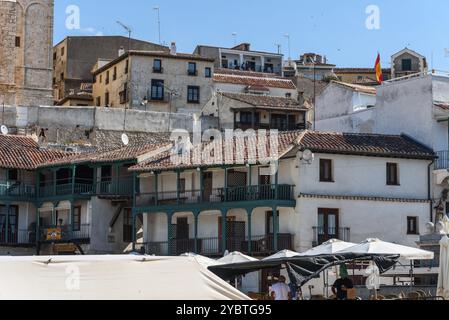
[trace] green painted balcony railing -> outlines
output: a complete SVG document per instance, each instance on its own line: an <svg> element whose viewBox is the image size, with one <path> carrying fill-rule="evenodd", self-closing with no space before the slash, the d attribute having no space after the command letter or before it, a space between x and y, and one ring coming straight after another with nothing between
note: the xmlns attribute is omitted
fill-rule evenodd
<svg viewBox="0 0 449 320"><path fill-rule="evenodd" d="M290 185L261 185L259 186L248 186L221 188L212 189L210 192L203 190L179 191L175 191L152 193L140 193L137 197L137 206L142 207L149 207L169 205L173 205L211 203L239 202L252 201L277 200L294 201L294 186Z"/></svg>
<svg viewBox="0 0 449 320"><path fill-rule="evenodd" d="M33 185L29 185L23 184L19 182L0 182L0 197L27 198L25 199L34 198L36 194L36 187Z"/></svg>
<svg viewBox="0 0 449 320"><path fill-rule="evenodd" d="M163 242L152 242L137 244L136 250L151 255L173 255L177 256L184 253L191 252L210 257L217 257L223 255L222 239L218 237L213 237L209 238L197 238L197 250L195 250L195 239L173 239ZM244 236L234 236L226 238L226 250L231 252L238 251L247 254L267 256L277 252L274 245L274 234L267 234L269 235L253 236L249 239ZM278 234L278 250L293 250L294 236L290 234Z"/></svg>

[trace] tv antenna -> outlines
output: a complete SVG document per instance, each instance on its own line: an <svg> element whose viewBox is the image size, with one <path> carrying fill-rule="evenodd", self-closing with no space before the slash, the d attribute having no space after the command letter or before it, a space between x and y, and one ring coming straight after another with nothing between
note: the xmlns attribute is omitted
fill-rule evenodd
<svg viewBox="0 0 449 320"><path fill-rule="evenodd" d="M237 44L237 33L235 32L232 33L234 44L235 47Z"/></svg>
<svg viewBox="0 0 449 320"><path fill-rule="evenodd" d="M160 8L159 6L155 6L154 5L153 10L157 11L158 27L159 40L159 44L162 45L161 36L161 29L160 12Z"/></svg>

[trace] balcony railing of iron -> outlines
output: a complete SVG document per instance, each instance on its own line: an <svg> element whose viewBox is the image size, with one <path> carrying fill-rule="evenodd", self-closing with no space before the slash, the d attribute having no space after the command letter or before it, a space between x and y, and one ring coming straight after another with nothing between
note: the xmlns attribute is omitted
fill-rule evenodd
<svg viewBox="0 0 449 320"><path fill-rule="evenodd" d="M338 239L346 242L350 242L350 228L331 228L317 227L313 227L313 245L316 246L320 245L332 239Z"/></svg>
<svg viewBox="0 0 449 320"><path fill-rule="evenodd" d="M0 182L0 196L7 197L12 197L31 198L35 197L36 193L36 188L34 185L30 185L24 184L20 182Z"/></svg>
<svg viewBox="0 0 449 320"><path fill-rule="evenodd" d="M142 244L137 244L136 250L152 255L173 255L177 256L184 253L191 252L205 256L214 257L222 256L223 250L222 239L218 237L211 237L209 238L199 238L195 248L195 239L173 239L163 242L150 242ZM274 235L251 236L251 240L243 236L239 237L235 236L226 238L226 250L231 252L236 251L254 255L269 255L276 252L274 245ZM293 250L293 242L294 236L290 234L278 234L278 250ZM251 241L251 249L249 244Z"/></svg>
<svg viewBox="0 0 449 320"><path fill-rule="evenodd" d="M174 204L189 204L212 203L234 202L249 201L272 200L294 200L294 186L290 185L261 185L259 186L248 186L221 188L212 189L210 193L205 191L201 192L201 190L183 191L175 191L152 193L142 193L138 195L137 202L137 206L158 206Z"/></svg>
<svg viewBox="0 0 449 320"><path fill-rule="evenodd" d="M100 195L104 195L127 196L132 196L133 192L133 186L134 180L132 176L126 176L124 177L119 177L115 179L112 177L102 177L101 181L95 183L94 190L95 194Z"/></svg>
<svg viewBox="0 0 449 320"><path fill-rule="evenodd" d="M435 170L438 170L449 169L449 151L445 150L447 151L441 151L437 152L437 159L435 162Z"/></svg>
<svg viewBox="0 0 449 320"><path fill-rule="evenodd" d="M73 232L71 225L55 226L44 226L40 227L39 236L39 241L49 242L68 241L85 240L90 239L90 224L82 224L78 227L74 227Z"/></svg>
<svg viewBox="0 0 449 320"><path fill-rule="evenodd" d="M6 233L4 229L0 233L0 245L31 245L36 243L36 231L34 230L17 230L13 229L13 230L9 229L11 230L8 230L8 235L6 238Z"/></svg>
<svg viewBox="0 0 449 320"><path fill-rule="evenodd" d="M90 179L85 179L77 178L73 182L71 178L66 179L57 179L55 185L53 181L43 184L41 184L39 188L39 197L50 197L68 195L74 194L79 195L87 195L93 193L93 181Z"/></svg>

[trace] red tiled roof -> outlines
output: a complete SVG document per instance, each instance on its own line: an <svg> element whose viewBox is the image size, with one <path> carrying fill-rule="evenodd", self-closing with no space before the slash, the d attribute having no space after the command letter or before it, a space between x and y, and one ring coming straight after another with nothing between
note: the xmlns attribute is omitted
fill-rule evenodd
<svg viewBox="0 0 449 320"><path fill-rule="evenodd" d="M54 150L39 148L39 145L32 138L23 136L7 135L0 135L0 167L8 169L14 169L31 170L36 169L39 165L69 156L73 156L73 153L68 153Z"/></svg>
<svg viewBox="0 0 449 320"><path fill-rule="evenodd" d="M309 149L316 153L344 154L351 155L385 157L415 159L434 159L435 155L432 150L421 144L406 136L363 134L352 134L325 132L301 131L293 131L279 133L279 145L278 154L280 159L296 146L302 150ZM218 167L225 164L223 159L223 163L216 164L208 164L208 161L204 161L200 164L195 164L193 160L193 155L195 151L191 150L191 156L190 163L181 165L172 162L173 151L169 150L153 157L137 165L130 168L131 171L141 172L160 171L172 171L178 169L194 169L200 167ZM250 138L246 141L243 155L245 164L251 160L256 159L256 155L250 153L248 146L257 146L258 138ZM233 143L233 163L236 163L236 141L234 138ZM202 145L203 149L207 146L216 146L217 150L219 146L217 142L213 142ZM269 139L267 139L267 155L270 147ZM223 155L226 149L224 140L223 143Z"/></svg>
<svg viewBox="0 0 449 320"><path fill-rule="evenodd" d="M223 155L223 162L219 164L207 164L213 162L213 158L209 158L201 162L201 164L195 164L193 158L195 151L191 150L191 158L189 164L181 164L173 163L171 157L174 153L171 150L160 154L148 160L130 168L131 171L143 172L154 171L168 171L178 169L192 169L200 167L214 167L225 165L225 154L227 146L225 139L222 143ZM294 143L300 134L300 131L293 131L289 132L283 132L279 133L278 144L278 155L282 156L294 147ZM251 149L249 146L253 146L257 151L257 145L260 140L256 137L246 139L243 156L245 163L257 161L257 154L250 153ZM238 140L234 139L230 144L233 146L233 163L237 162L237 158L236 153L238 149L237 146ZM202 143L202 150L215 146L217 151L220 147L218 142ZM266 155L270 156L270 140L267 136L267 141L264 141L266 148ZM204 158L204 152L202 154Z"/></svg>
<svg viewBox="0 0 449 320"><path fill-rule="evenodd" d="M319 132L306 131L297 143L302 150L309 149L314 152L321 153L351 154L356 155L380 156L400 158L423 159L432 159L436 156L431 149L419 143L408 136L367 134L345 133Z"/></svg>
<svg viewBox="0 0 449 320"><path fill-rule="evenodd" d="M348 83L336 81L332 81L332 83L334 83L340 86L345 87L349 89L357 92L361 92L375 95L377 92L376 88L368 86L366 86L355 84Z"/></svg>
<svg viewBox="0 0 449 320"><path fill-rule="evenodd" d="M304 107L296 100L289 98L279 97L260 95L249 94L233 93L226 93L225 91L222 95L228 98L248 104L257 107L263 107L275 109L292 110L309 110Z"/></svg>
<svg viewBox="0 0 449 320"><path fill-rule="evenodd" d="M86 163L106 163L122 161L129 161L137 159L138 157L165 147L172 145L169 143L161 143L157 144L151 143L146 143L142 144L138 144L132 145L117 149L109 151L101 152L95 152L91 153L74 155L53 161L50 161L40 166L43 167L47 167L52 166L69 164Z"/></svg>
<svg viewBox="0 0 449 320"><path fill-rule="evenodd" d="M229 73L228 71L222 72L226 69L219 69L215 70L213 80L218 83L225 83L248 86L264 87L271 88L278 88L295 90L297 88L292 81L288 79L274 76L273 74L269 74L249 72L241 72L243 71Z"/></svg>
<svg viewBox="0 0 449 320"><path fill-rule="evenodd" d="M439 102L434 102L434 106L435 106L444 110L449 110L449 103Z"/></svg>

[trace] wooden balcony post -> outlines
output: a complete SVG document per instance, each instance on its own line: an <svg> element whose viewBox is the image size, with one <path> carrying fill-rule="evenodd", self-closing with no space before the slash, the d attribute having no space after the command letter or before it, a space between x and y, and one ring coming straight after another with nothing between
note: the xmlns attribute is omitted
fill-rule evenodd
<svg viewBox="0 0 449 320"><path fill-rule="evenodd" d="M227 238L226 234L227 228L227 209L223 209L221 210L222 218L222 240L222 250L223 254L226 252L227 248Z"/></svg>
<svg viewBox="0 0 449 320"><path fill-rule="evenodd" d="M115 163L113 167L114 169L112 173L114 177L113 182L115 194L118 195L119 193L119 176L120 172L119 165L118 163Z"/></svg>
<svg viewBox="0 0 449 320"><path fill-rule="evenodd" d="M93 194L97 194L98 185L97 187L98 181L98 170L97 166L94 166L90 168L94 169L93 170L93 184L92 188Z"/></svg>
<svg viewBox="0 0 449 320"><path fill-rule="evenodd" d="M252 218L253 208L247 208L248 226L248 252L250 256L252 253Z"/></svg>
<svg viewBox="0 0 449 320"><path fill-rule="evenodd" d="M40 238L40 209L39 211L40 204L36 203L36 234L35 239L36 243L36 247L37 249L38 245Z"/></svg>
<svg viewBox="0 0 449 320"><path fill-rule="evenodd" d="M53 196L56 196L57 184L57 171L59 170L55 169L52 169L53 173Z"/></svg>
<svg viewBox="0 0 449 320"><path fill-rule="evenodd" d="M136 214L133 208L132 213L132 251L135 251L136 249Z"/></svg>
<svg viewBox="0 0 449 320"><path fill-rule="evenodd" d="M199 254L198 241L198 228L199 216L200 212L193 212L194 218L194 250L196 254Z"/></svg>
<svg viewBox="0 0 449 320"><path fill-rule="evenodd" d="M7 245L9 242L9 222L10 208L10 204L8 203L6 203L6 211L5 228L5 234L4 241ZM19 221L15 222L18 223L18 222Z"/></svg>
<svg viewBox="0 0 449 320"><path fill-rule="evenodd" d="M133 207L136 207L137 190L137 184L139 183L139 179L137 173L135 172L133 172L133 203Z"/></svg>
<svg viewBox="0 0 449 320"><path fill-rule="evenodd" d="M154 181L155 200L155 206L159 205L158 204L158 180L159 174L156 172L154 175L155 180Z"/></svg>
<svg viewBox="0 0 449 320"><path fill-rule="evenodd" d="M180 174L181 174L180 170L177 170L177 203L179 206L180 202Z"/></svg>
<svg viewBox="0 0 449 320"><path fill-rule="evenodd" d="M73 165L72 168L72 190L71 194L74 195L75 193L76 171L76 165Z"/></svg>
<svg viewBox="0 0 449 320"><path fill-rule="evenodd" d="M38 198L40 195L40 171L38 171L40 170L36 171L36 175L35 180L36 181L35 186L36 187L35 196L36 197Z"/></svg>
<svg viewBox="0 0 449 320"><path fill-rule="evenodd" d="M175 215L171 212L167 212L167 240L168 238L167 247L167 255L170 256L172 252L171 248L172 240L173 240L172 233L173 232L172 223L173 215Z"/></svg>
<svg viewBox="0 0 449 320"><path fill-rule="evenodd" d="M276 166L275 183L275 199L278 200L279 198L279 161L276 162Z"/></svg>
<svg viewBox="0 0 449 320"><path fill-rule="evenodd" d="M74 240L74 208L74 204L72 200L70 203L70 239Z"/></svg>
<svg viewBox="0 0 449 320"><path fill-rule="evenodd" d="M224 187L225 185L224 190L224 201L227 202L228 194L228 170L229 169L225 168L225 180Z"/></svg>
<svg viewBox="0 0 449 320"><path fill-rule="evenodd" d="M277 210L278 210L277 206L274 206L273 209L273 241L274 251L277 252L278 252L278 243L279 225L279 215Z"/></svg>
<svg viewBox="0 0 449 320"><path fill-rule="evenodd" d="M199 175L200 173L200 202L203 203L204 199L204 179L203 168L200 168Z"/></svg>

